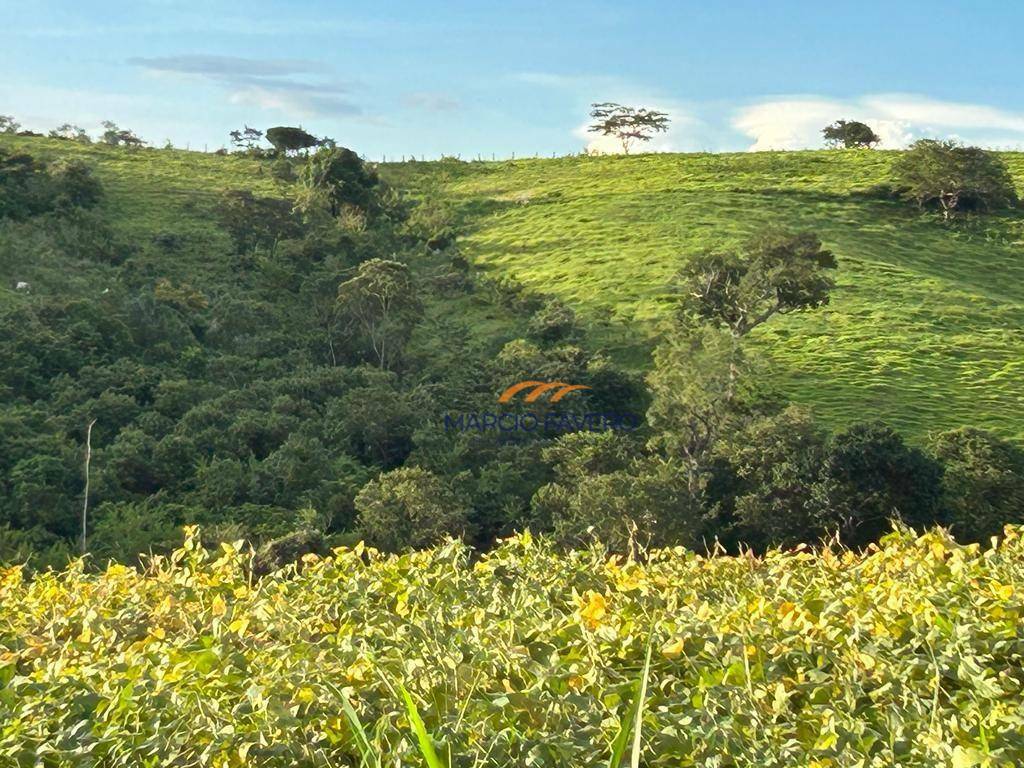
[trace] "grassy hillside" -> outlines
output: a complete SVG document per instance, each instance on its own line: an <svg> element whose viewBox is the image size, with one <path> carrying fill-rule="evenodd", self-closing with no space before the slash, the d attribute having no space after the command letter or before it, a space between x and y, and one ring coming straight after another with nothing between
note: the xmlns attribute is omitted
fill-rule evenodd
<svg viewBox="0 0 1024 768"><path fill-rule="evenodd" d="M836 425L867 416L882 417L909 435L968 424L1024 439L1024 228L1024 219L990 215L949 227L902 204L868 197L864 192L885 181L895 153L827 151L715 155L657 155L477 163L412 163L385 167L385 177L410 190L439 173L457 204L467 231L462 249L476 264L568 300L590 323L598 346L643 369L659 322L668 312L670 278L688 253L734 242L767 223L815 230L840 258L839 285L831 306L820 312L777 319L758 333L759 346L775 363L779 384L792 399L811 405L823 420ZM179 151L125 152L58 141L2 137L1 142L45 158L72 152L94 163L107 191L106 209L115 230L132 242L166 231L186 239L185 247L157 265L160 273L196 282L206 275L228 279L230 265L207 254L224 249L225 236L212 212L219 196L226 189L251 189L255 194L280 195L289 185L273 178L268 165L243 158ZM40 260L1 264L0 301L13 299L13 281L23 280L65 291L71 286L102 285L105 269L97 264L90 275L68 275L61 265ZM1024 188L1024 154L1003 155L1020 186ZM491 330L492 316L475 315L472 303L458 307Z"/></svg>
<svg viewBox="0 0 1024 768"><path fill-rule="evenodd" d="M104 197L98 211L117 236L136 247L135 260L150 267L154 275L199 284L205 279L219 284L236 282L236 268L224 254L230 250L229 237L218 221L217 209L224 191L245 190L259 196L289 198L294 192L294 181L275 178L271 163L236 155L223 156L179 149L130 151L119 148L34 137L0 136L0 148L25 152L44 162L67 156L87 161L103 185ZM84 262L69 263L64 255L36 251L29 260L21 254L5 254L0 246L0 302L20 299L14 290L17 281L31 282L35 293L63 294L69 298L91 295L105 287L113 271L104 265ZM453 306L483 332L480 337L509 328L509 318L501 318L478 303L458 298L426 309L431 317L450 316ZM152 244L164 233L175 236L172 256ZM434 264L416 264L427 269Z"/></svg>
<svg viewBox="0 0 1024 768"><path fill-rule="evenodd" d="M812 405L823 419L836 423L878 415L912 436L934 429L969 424L1024 438L1024 218L986 216L952 227L899 203L872 198L863 193L886 180L895 152L821 151L722 155L651 155L442 165L448 189L457 197L469 231L462 248L477 264L514 277L533 288L561 295L600 326L599 338L621 358L643 367L657 321L667 313L667 283L686 254L740 239L765 224L815 230L840 259L839 288L825 311L775 320L758 335L762 350L778 364L779 381L792 399ZM391 172L413 186L419 174L438 172L438 165L414 164ZM1006 154L1017 184L1024 189L1024 154Z"/></svg>
<svg viewBox="0 0 1024 768"><path fill-rule="evenodd" d="M1021 529L1009 529L998 549L959 546L942 534L893 534L874 552L770 553L764 558L700 557L677 549L655 553L645 564L605 558L599 551L559 554L527 537L513 538L475 564L459 544L396 558L344 548L323 559L307 555L301 575L291 569L253 582L247 554L227 545L214 554L198 548L194 539L144 574L118 565L92 575L78 568L25 581L19 569L0 570L0 765L264 766L423 765L399 686L407 688L445 766L607 766L613 740L620 731L633 743L628 713L644 675L645 648L653 647L639 727L643 766L1014 766L1024 761L1024 730L1020 705L1024 648L1020 634L1024 564ZM367 734L361 747L355 717Z"/></svg>
<svg viewBox="0 0 1024 768"><path fill-rule="evenodd" d="M249 190L258 195L280 195L284 185L272 177L265 164L238 156L224 157L180 150L134 151L49 139L0 136L0 148L25 152L43 161L70 156L89 162L103 186L105 196L99 210L116 235L137 246L149 245L161 233L174 233L181 241L172 258L162 259L158 266L160 275L197 280L214 272L219 277L229 276L231 267L226 259L209 259L210 253L228 250L228 235L217 225L216 206L222 193L228 190ZM75 283L69 285L66 259L49 261L38 252L16 263L0 263L0 301L6 293L11 299L15 280L32 282L38 292L61 290L70 296L89 282L103 279L103 265L74 264L76 269L88 269L92 274L79 274ZM145 248L139 255L146 259Z"/></svg>

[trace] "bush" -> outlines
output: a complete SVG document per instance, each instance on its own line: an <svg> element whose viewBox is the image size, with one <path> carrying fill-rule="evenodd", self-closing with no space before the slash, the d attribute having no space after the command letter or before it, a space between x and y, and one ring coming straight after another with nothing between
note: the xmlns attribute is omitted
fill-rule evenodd
<svg viewBox="0 0 1024 768"><path fill-rule="evenodd" d="M637 547L682 544L693 545L700 515L697 499L690 495L681 476L658 462L641 458L636 444L627 437L609 431L596 433L580 432L564 436L544 452L544 458L555 466L557 481L539 488L531 502L534 519L542 530L550 530L555 540L564 547L589 546L595 539L615 552L628 552Z"/></svg>
<svg viewBox="0 0 1024 768"><path fill-rule="evenodd" d="M0 218L22 219L53 209L53 197L51 187L43 165L30 155L23 153L12 153L0 147Z"/></svg>
<svg viewBox="0 0 1024 768"><path fill-rule="evenodd" d="M56 208L67 208L71 207L90 208L96 205L102 200L103 194L102 186L88 165L79 160L71 159L60 159L48 165L48 172L53 186L54 204Z"/></svg>
<svg viewBox="0 0 1024 768"><path fill-rule="evenodd" d="M329 555L330 549L324 536L320 531L308 529L294 532L267 542L260 547L254 555L252 568L254 577L262 577L293 564L301 566L303 556L309 554L324 556Z"/></svg>
<svg viewBox="0 0 1024 768"><path fill-rule="evenodd" d="M792 406L781 413L755 420L737 434L729 435L719 453L727 464L734 478L728 503L734 511L738 539L759 551L775 546L793 546L803 542L816 543L824 534L819 488L825 455L827 435L804 410Z"/></svg>
<svg viewBox="0 0 1024 768"><path fill-rule="evenodd" d="M92 558L98 565L103 565L109 560L128 563L138 562L140 554L166 554L182 544L181 521L175 519L169 509L162 507L157 503L133 503L123 502L99 506L93 513L94 520L88 542Z"/></svg>
<svg viewBox="0 0 1024 768"><path fill-rule="evenodd" d="M552 299L530 317L528 329L532 336L546 343L551 343L570 339L576 334L577 324L575 312L563 302L557 299Z"/></svg>
<svg viewBox="0 0 1024 768"><path fill-rule="evenodd" d="M846 546L863 546L875 541L890 530L894 518L918 529L945 522L941 507L943 467L919 449L905 445L900 435L880 422L854 424L833 436L828 445L819 485L821 521L825 529L837 531Z"/></svg>
<svg viewBox="0 0 1024 768"><path fill-rule="evenodd" d="M52 211L67 211L94 207L102 199L103 191L100 182L96 179L88 165L76 159L61 159L44 166L29 154L13 154L0 148L0 218L6 217L20 219Z"/></svg>
<svg viewBox="0 0 1024 768"><path fill-rule="evenodd" d="M469 511L458 496L439 478L426 470L414 467L404 467L380 475L377 479L366 484L356 497L357 523L359 530L371 545L387 551L398 551L435 545L446 536L463 536L469 532Z"/></svg>
<svg viewBox="0 0 1024 768"><path fill-rule="evenodd" d="M1016 445L987 432L969 427L940 433L931 442L932 454L946 467L943 482L945 503L949 511L949 522L955 534L966 541L987 541L989 537L1002 533L1004 525L1024 522L1024 452Z"/></svg>
<svg viewBox="0 0 1024 768"><path fill-rule="evenodd" d="M963 211L995 208L1017 204L1016 190L1006 165L998 155L976 147L965 147L954 141L942 141L923 139L916 142L898 159L893 168L895 182L904 190L904 196L922 206L939 206L946 220Z"/></svg>
<svg viewBox="0 0 1024 768"><path fill-rule="evenodd" d="M270 164L270 172L272 177L279 181L288 183L294 181L297 177L294 167L291 161L284 157L279 157Z"/></svg>
<svg viewBox="0 0 1024 768"><path fill-rule="evenodd" d="M375 213L379 207L377 197L380 182L376 171L370 167L352 150L345 148L322 148L309 158L303 166L300 174L302 204L305 210L321 207L327 209L332 216L338 216L345 206L355 207L369 214Z"/></svg>
<svg viewBox="0 0 1024 768"><path fill-rule="evenodd" d="M293 213L290 201L284 199L257 196L246 190L232 190L224 193L218 206L217 213L221 223L230 236L237 254L248 254L260 249L272 250L281 239L298 237L302 232L301 220Z"/></svg>

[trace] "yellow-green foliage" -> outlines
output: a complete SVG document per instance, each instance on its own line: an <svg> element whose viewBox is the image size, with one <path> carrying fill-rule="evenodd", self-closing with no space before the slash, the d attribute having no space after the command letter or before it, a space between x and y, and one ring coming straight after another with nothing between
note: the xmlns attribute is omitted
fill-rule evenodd
<svg viewBox="0 0 1024 768"><path fill-rule="evenodd" d="M777 380L792 399L813 406L822 418L836 425L877 415L911 435L969 424L1024 438L1024 236L1024 217L1020 212L976 217L945 227L936 214L920 214L912 204L879 198L873 188L889 182L896 152L842 150L727 154L663 154L487 163L395 165L388 171L410 187L442 168L465 223L464 253L480 266L517 278L531 288L557 294L594 325L605 348L644 368L651 331L669 312L668 284L684 259L701 249L728 247L766 225L815 230L839 258L838 287L829 308L773 320L756 334L761 348L777 365ZM1020 192L1024 193L1024 153L1003 153Z"/></svg>
<svg viewBox="0 0 1024 768"><path fill-rule="evenodd" d="M654 647L640 721L643 766L1012 766L1024 763L1024 543L1021 529L1009 529L998 548L960 547L939 530L919 538L896 532L864 556L845 551L771 553L764 557L702 557L680 550L656 552L645 564L607 558L597 550L560 555L525 534L474 563L460 544L402 557L385 557L356 547L321 560L307 555L300 575L292 569L253 582L248 575L249 555L230 547L208 554L189 535L185 548L140 573L120 565L92 575L77 566L27 582L17 568L0 573L0 766L358 765L360 749L344 702L351 702L370 744L387 765L423 765L409 712L418 711L442 761L460 766L605 765L635 695L649 641Z"/></svg>

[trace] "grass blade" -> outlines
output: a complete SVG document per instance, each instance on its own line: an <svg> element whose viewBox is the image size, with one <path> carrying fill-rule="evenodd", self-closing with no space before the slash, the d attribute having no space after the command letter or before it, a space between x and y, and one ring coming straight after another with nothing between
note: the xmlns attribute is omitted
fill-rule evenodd
<svg viewBox="0 0 1024 768"><path fill-rule="evenodd" d="M639 688L639 693L633 717L634 723L634 733L631 760L631 768L639 768L642 749L642 734L643 712L646 702L649 673L652 655L652 637L648 642L645 660Z"/></svg>
<svg viewBox="0 0 1024 768"><path fill-rule="evenodd" d="M428 768L446 768L435 751L431 737L427 731L413 699L405 687L399 683L399 689L404 699L410 721L418 742L421 753Z"/></svg>
<svg viewBox="0 0 1024 768"><path fill-rule="evenodd" d="M632 768L638 768L641 749L641 742L642 710L645 703L647 687L652 651L651 641L648 641L645 660L640 679L634 683L634 698L627 712L626 718L621 722L619 731L612 744L612 752L607 768L621 768L630 739L631 732L633 739L630 761Z"/></svg>
<svg viewBox="0 0 1024 768"><path fill-rule="evenodd" d="M346 697L342 695L341 700L343 711L352 729L355 738L356 744L361 756L361 766L371 766L371 768L380 768L380 756L375 753L364 728L356 712Z"/></svg>

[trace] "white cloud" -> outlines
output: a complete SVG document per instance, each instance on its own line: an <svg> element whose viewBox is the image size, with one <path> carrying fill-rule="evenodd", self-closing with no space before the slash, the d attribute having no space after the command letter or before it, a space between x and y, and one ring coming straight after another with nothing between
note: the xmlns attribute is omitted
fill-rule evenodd
<svg viewBox="0 0 1024 768"><path fill-rule="evenodd" d="M255 59L209 55L191 54L153 58L130 58L127 63L156 75L196 79L213 83L227 91L229 103L255 106L261 109L274 110L301 117L332 116L348 116L361 114L360 108L348 99L349 86L332 78L324 66L315 62L285 59Z"/></svg>
<svg viewBox="0 0 1024 768"><path fill-rule="evenodd" d="M754 141L747 149L753 151L816 148L822 145L821 128L840 118L859 120L871 126L882 139L881 147L892 149L902 148L922 137L956 137L965 142L993 146L1024 146L1024 115L983 105L935 100L919 95L880 94L842 100L810 96L766 100L739 109L733 116L732 127Z"/></svg>
<svg viewBox="0 0 1024 768"><path fill-rule="evenodd" d="M733 127L755 140L749 151L797 149L813 145L820 145L820 129L848 111L842 103L819 98L807 97L765 102L745 108L738 113L733 121Z"/></svg>
<svg viewBox="0 0 1024 768"><path fill-rule="evenodd" d="M402 103L409 108L431 112L450 112L458 110L461 106L461 102L455 97L446 93L434 92L417 92L406 94L402 99Z"/></svg>
<svg viewBox="0 0 1024 768"><path fill-rule="evenodd" d="M1024 114L1014 113L983 105L933 100L925 97L910 95L891 94L865 97L861 100L865 108L881 116L927 126L1002 130L1024 134Z"/></svg>

